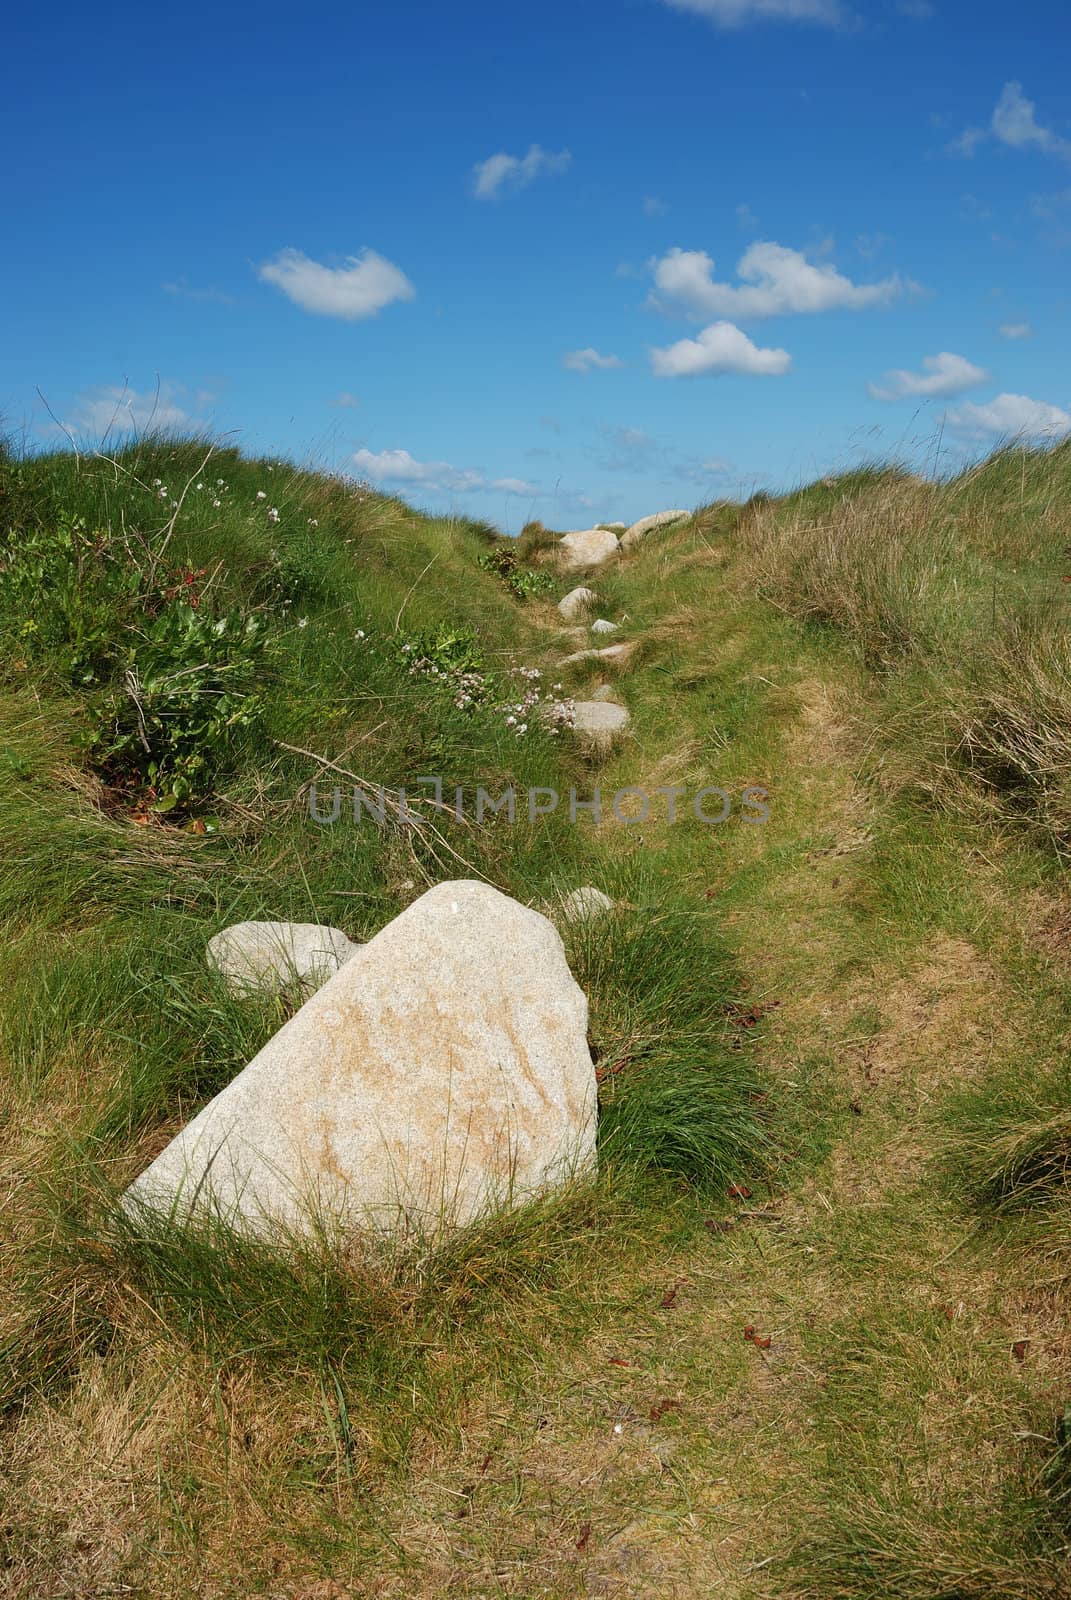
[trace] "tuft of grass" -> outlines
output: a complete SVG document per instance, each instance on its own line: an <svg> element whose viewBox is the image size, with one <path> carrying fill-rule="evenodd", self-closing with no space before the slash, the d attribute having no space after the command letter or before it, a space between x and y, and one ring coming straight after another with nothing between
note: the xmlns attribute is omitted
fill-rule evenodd
<svg viewBox="0 0 1071 1600"><path fill-rule="evenodd" d="M724 943L708 919L634 879L631 894L617 910L571 930L567 940L572 967L590 1002L590 1031L600 1093L599 1149L610 1161L663 1172L710 1196L759 1167L770 1149L764 1087L753 1059L732 1019L739 983Z"/></svg>

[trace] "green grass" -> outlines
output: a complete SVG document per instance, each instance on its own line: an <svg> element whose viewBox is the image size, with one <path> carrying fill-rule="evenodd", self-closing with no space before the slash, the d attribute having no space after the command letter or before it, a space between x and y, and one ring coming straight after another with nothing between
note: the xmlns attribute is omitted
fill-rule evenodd
<svg viewBox="0 0 1071 1600"><path fill-rule="evenodd" d="M572 581L541 560L555 535L529 525L515 549L478 522L427 517L358 485L187 441L149 438L102 459L58 454L0 464L0 1185L0 1459L5 1577L16 1593L255 1594L524 1595L723 1593L749 1600L1063 1600L1067 1588L1067 1398L1071 1393L1069 1126L1062 863L1071 721L1062 579L1071 458L1066 451L1008 451L938 486L880 466L739 506L717 503L585 578L636 653L625 672L555 665L573 646L553 606ZM246 1239L214 1223L173 1228L116 1211L115 1195L280 1026L300 997L236 998L206 969L205 942L233 921L266 916L329 922L366 941L435 881L478 875L554 918L568 889L592 883L615 898L612 915L561 931L587 998L600 1099L598 1178L441 1240ZM411 785L427 773L464 785L601 789L725 786L733 817L715 827L657 801L644 824L453 820L420 807L420 827L312 823L307 786ZM505 712L523 693L522 665L580 697L605 680L632 714L627 738L595 764L533 717L519 739ZM247 678L196 629L154 638L155 619L184 614L192 587L197 618L254 617L264 637ZM148 692L157 649L214 673L211 704ZM769 791L769 822L743 823L738 798L749 783ZM150 773L127 673L135 668L150 744L166 758ZM169 774L204 743L208 759L177 796ZM11 576L21 552L51 575Z"/></svg>

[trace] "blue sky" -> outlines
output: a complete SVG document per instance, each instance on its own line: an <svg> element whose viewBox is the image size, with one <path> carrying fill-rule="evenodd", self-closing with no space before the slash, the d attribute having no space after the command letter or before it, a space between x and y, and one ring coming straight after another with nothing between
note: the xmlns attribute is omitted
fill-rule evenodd
<svg viewBox="0 0 1071 1600"><path fill-rule="evenodd" d="M1063 0L616 0L359 4L79 8L60 3L9 21L0 84L7 162L0 403L5 430L37 447L61 439L49 412L81 438L154 421L213 430L244 446L353 472L422 505L483 515L514 532L531 515L561 529L790 484L880 453L951 465L1014 432L1053 438L1071 429L1068 322L1071 257L1071 115L1066 68L1071 28Z"/></svg>

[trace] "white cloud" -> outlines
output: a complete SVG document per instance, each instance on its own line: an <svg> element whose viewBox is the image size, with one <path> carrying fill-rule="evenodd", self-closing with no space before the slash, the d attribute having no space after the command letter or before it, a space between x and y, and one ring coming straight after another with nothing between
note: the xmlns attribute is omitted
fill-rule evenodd
<svg viewBox="0 0 1071 1600"><path fill-rule="evenodd" d="M377 483L419 485L434 491L465 493L486 488L486 483L482 475L468 469L459 469L444 461L420 462L405 449L389 449L376 453L362 447L352 455L352 463L362 477Z"/></svg>
<svg viewBox="0 0 1071 1600"><path fill-rule="evenodd" d="M837 0L664 0L671 8L705 17L717 26L724 28L738 27L751 22L773 20L801 21L835 26L845 21L845 14Z"/></svg>
<svg viewBox="0 0 1071 1600"><path fill-rule="evenodd" d="M994 135L1002 142L1014 148L1025 148L1033 146L1071 160L1071 141L1062 138L1036 121L1035 103L1025 97L1020 83L1012 81L1006 84L992 116L991 124Z"/></svg>
<svg viewBox="0 0 1071 1600"><path fill-rule="evenodd" d="M334 407L345 409L350 409L357 408L360 404L358 397L348 391L343 391L336 394L331 403Z"/></svg>
<svg viewBox="0 0 1071 1600"><path fill-rule="evenodd" d="M1071 431L1071 413L1059 407L1022 395L1002 393L989 402L979 405L968 403L946 414L946 422L958 432L977 438L992 436L1043 438L1061 437Z"/></svg>
<svg viewBox="0 0 1071 1600"><path fill-rule="evenodd" d="M1007 323L1001 324L998 331L1003 338L1010 340L1020 340L1030 337L1032 333L1031 325L1027 322Z"/></svg>
<svg viewBox="0 0 1071 1600"><path fill-rule="evenodd" d="M362 447L354 453L351 459L353 466L363 479L386 486L397 485L407 489L422 488L433 493L467 494L494 491L531 497L544 493L538 486L522 478L504 477L488 481L482 473L471 469L459 468L445 461L418 461L405 449L388 449L376 453Z"/></svg>
<svg viewBox="0 0 1071 1600"><path fill-rule="evenodd" d="M789 371L792 357L783 349L757 347L740 329L728 322L720 321L706 328L694 339L682 339L669 347L650 351L652 369L656 377L679 377L733 372L761 375L779 375Z"/></svg>
<svg viewBox="0 0 1071 1600"><path fill-rule="evenodd" d="M700 459L686 458L675 464L673 469L677 477L692 483L703 485L716 481L722 481L734 473L731 463L717 458Z"/></svg>
<svg viewBox="0 0 1071 1600"><path fill-rule="evenodd" d="M165 383L153 392L140 393L125 386L103 386L88 392L80 398L74 413L74 426L94 438L101 438L107 434L119 435L133 431L194 429L199 424L177 400L182 391L179 386Z"/></svg>
<svg viewBox="0 0 1071 1600"><path fill-rule="evenodd" d="M260 279L277 287L295 303L311 313L355 321L374 315L393 302L411 300L415 294L414 287L401 269L378 253L367 248L358 256L347 257L342 267L330 268L309 258L297 249L287 248L257 269Z"/></svg>
<svg viewBox="0 0 1071 1600"><path fill-rule="evenodd" d="M1066 160L1071 160L1071 142L1036 120L1036 104L1025 96L1020 82L1012 80L1004 85L987 128L972 127L965 130L948 147L954 153L971 157L978 145L991 137L1011 148L1020 150L1034 148Z"/></svg>
<svg viewBox="0 0 1071 1600"><path fill-rule="evenodd" d="M473 167L473 189L477 199L497 199L505 189L520 189L528 186L540 175L560 174L570 166L572 158L568 149L557 152L546 151L539 144L532 144L524 158L501 153L496 154Z"/></svg>
<svg viewBox="0 0 1071 1600"><path fill-rule="evenodd" d="M503 492L533 497L541 495L543 491L536 485L522 479L507 477L494 480L491 485L492 489Z"/></svg>
<svg viewBox="0 0 1071 1600"><path fill-rule="evenodd" d="M923 373L915 373L899 368L887 373L882 385L868 384L868 391L873 398L884 401L893 401L908 397L950 397L987 381L988 373L962 356L947 351L922 358Z"/></svg>
<svg viewBox="0 0 1071 1600"><path fill-rule="evenodd" d="M741 256L736 269L745 286L717 282L713 280L714 261L704 252L673 249L652 264L655 287L650 303L660 305L659 295L699 317L714 316L746 319L785 314L815 313L839 308L856 309L887 304L911 287L896 275L873 285L856 285L831 264L815 265L801 253L773 242L756 242Z"/></svg>
<svg viewBox="0 0 1071 1600"><path fill-rule="evenodd" d="M642 204L642 208L645 215L653 218L665 215L669 208L666 202L659 197L649 195L644 197Z"/></svg>
<svg viewBox="0 0 1071 1600"><path fill-rule="evenodd" d="M568 370L580 373L587 373L594 369L605 370L622 368L623 363L615 354L603 355L590 346L586 348L568 352L562 357L562 364Z"/></svg>

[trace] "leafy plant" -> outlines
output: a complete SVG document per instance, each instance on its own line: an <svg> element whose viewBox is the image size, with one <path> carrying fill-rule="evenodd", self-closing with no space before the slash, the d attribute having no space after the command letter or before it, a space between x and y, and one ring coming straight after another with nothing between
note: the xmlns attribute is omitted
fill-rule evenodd
<svg viewBox="0 0 1071 1600"><path fill-rule="evenodd" d="M554 591L555 580L552 573L519 567L516 551L512 548L500 545L489 550L480 557L478 563L481 569L499 576L513 595L520 600L548 594Z"/></svg>
<svg viewBox="0 0 1071 1600"><path fill-rule="evenodd" d="M141 584L140 574L128 547L101 530L89 530L83 517L66 516L51 525L8 530L0 543L0 627L17 641L22 655L53 655L60 672L73 685L87 686L98 682L114 643L124 609L130 606Z"/></svg>
<svg viewBox="0 0 1071 1600"><path fill-rule="evenodd" d="M261 702L254 688L268 637L265 620L236 610L214 617L182 599L169 602L122 655L121 681L93 706L94 728L90 738L91 757L101 769L119 783L149 786L158 812L208 797L218 772L231 755L238 733L252 727L261 715Z"/></svg>
<svg viewBox="0 0 1071 1600"><path fill-rule="evenodd" d="M495 685L476 633L472 628L441 624L438 628L415 635L399 647L399 655L411 675L428 677L453 693L455 707L467 711L487 704L493 699Z"/></svg>

